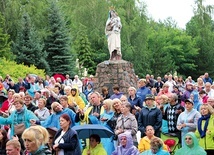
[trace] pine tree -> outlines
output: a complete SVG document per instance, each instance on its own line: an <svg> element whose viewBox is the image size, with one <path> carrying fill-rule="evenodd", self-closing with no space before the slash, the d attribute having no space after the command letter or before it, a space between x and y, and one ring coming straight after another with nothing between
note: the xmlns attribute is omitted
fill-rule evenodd
<svg viewBox="0 0 214 155"><path fill-rule="evenodd" d="M47 51L48 55L47 59L49 63L50 67L50 72L51 74L56 73L71 74L74 69L71 63L72 59L72 56L70 52L70 40L68 30L66 27L66 23L60 12L59 8L56 3L52 2L48 11L48 17L50 32L45 41L45 50Z"/></svg>
<svg viewBox="0 0 214 155"><path fill-rule="evenodd" d="M94 61L93 60L94 57L92 52L91 45L86 34L86 27L82 25L80 26L80 30L77 34L76 42L75 42L77 54L79 56L77 56L79 60L79 68L86 68L88 72L88 74L94 74L96 66Z"/></svg>
<svg viewBox="0 0 214 155"><path fill-rule="evenodd" d="M33 64L38 68L41 69L45 69L47 73L49 70L49 66L45 59L46 59L47 55L48 54L44 51L42 51L44 45L43 45L38 37L36 30L35 30L33 25L31 22L29 15L26 12L22 17L21 26L19 32L18 30L18 35L16 41L13 46L13 51L16 56L16 62L19 63L25 63L23 64L29 66Z"/></svg>
<svg viewBox="0 0 214 155"><path fill-rule="evenodd" d="M4 23L5 21L2 15L1 14L0 12L0 58L3 58L4 57L8 59L12 58L11 50L10 47L10 43L9 38L10 38L8 34L4 33L4 28L5 24Z"/></svg>

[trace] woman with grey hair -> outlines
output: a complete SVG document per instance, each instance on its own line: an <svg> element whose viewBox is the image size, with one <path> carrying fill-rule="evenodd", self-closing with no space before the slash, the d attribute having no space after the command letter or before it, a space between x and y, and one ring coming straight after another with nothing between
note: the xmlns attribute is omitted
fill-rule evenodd
<svg viewBox="0 0 214 155"><path fill-rule="evenodd" d="M127 131L131 133L135 147L136 146L138 145L136 135L138 128L137 120L136 119L134 115L130 113L131 105L129 102L124 102L126 103L123 103L121 107L121 111L122 115L117 119L117 123L115 124L117 124L115 128L115 135L118 135Z"/></svg>

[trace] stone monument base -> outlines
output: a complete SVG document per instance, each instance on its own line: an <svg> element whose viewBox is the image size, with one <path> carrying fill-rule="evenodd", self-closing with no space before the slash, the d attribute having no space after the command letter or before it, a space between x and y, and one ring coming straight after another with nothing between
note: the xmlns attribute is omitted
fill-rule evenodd
<svg viewBox="0 0 214 155"><path fill-rule="evenodd" d="M137 88L137 78L134 71L133 64L130 62L123 60L111 61L113 60L109 60L107 61L101 62L101 63L97 65L96 74L94 78L94 87L95 91L97 91L101 93L101 90L103 86L107 86L109 89L110 94L112 94L112 87L115 86L119 86L120 90L120 92L124 92L124 94L127 94L128 92L128 88L131 86Z"/></svg>

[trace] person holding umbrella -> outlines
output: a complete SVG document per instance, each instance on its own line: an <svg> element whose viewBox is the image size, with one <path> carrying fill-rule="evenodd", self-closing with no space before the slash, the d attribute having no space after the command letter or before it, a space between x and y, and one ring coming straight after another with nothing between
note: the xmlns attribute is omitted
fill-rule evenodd
<svg viewBox="0 0 214 155"><path fill-rule="evenodd" d="M101 140L100 136L96 134L92 134L91 136L90 134L89 141L89 146L84 149L82 155L107 155L107 152L106 151L100 142L101 142Z"/></svg>

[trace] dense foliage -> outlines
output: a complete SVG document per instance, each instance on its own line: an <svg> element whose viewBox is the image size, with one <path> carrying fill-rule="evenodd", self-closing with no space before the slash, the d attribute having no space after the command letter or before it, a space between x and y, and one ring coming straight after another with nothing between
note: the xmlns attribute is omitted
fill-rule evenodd
<svg viewBox="0 0 214 155"><path fill-rule="evenodd" d="M45 47L44 52L45 50L48 54L47 61L49 62L50 68L50 72L51 74L58 73L71 74L72 72L72 65L71 60L72 62L72 56L70 52L70 41L67 28L66 29L66 24L61 14L59 9L56 4L52 2L48 11L48 20L50 29L49 29L47 38L45 40Z"/></svg>
<svg viewBox="0 0 214 155"><path fill-rule="evenodd" d="M26 76L26 74L34 74L39 76L43 78L45 77L45 71L40 69L38 69L33 65L29 66L29 67L23 64L18 64L14 61L9 61L4 58L2 60L1 58L0 65L0 74L4 79L4 75L5 77L9 72L10 74L12 79L16 82L18 82L18 78L21 77L22 77L22 78Z"/></svg>
<svg viewBox="0 0 214 155"><path fill-rule="evenodd" d="M104 33L105 23L108 17L109 6L114 6L120 17L123 26L121 33L123 59L132 62L134 66L136 74L143 76L148 73L162 76L166 73L172 73L176 72L181 75L192 75L194 79L205 72L209 72L210 76L214 76L212 59L214 59L214 23L212 18L213 14L213 6L203 6L203 0L195 0L194 15L187 25L185 29L181 29L176 26L176 22L169 18L164 21L156 22L152 19L148 17L145 4L138 0L110 0L106 1L94 0L81 1L77 0L47 0L34 1L20 0L9 0L0 2L0 11L3 16L0 16L0 21L6 20L4 26L0 25L0 39L8 43L5 45L10 45L10 41L20 47L21 42L25 42L23 38L19 39L27 29L20 25L23 21L23 15L28 14L30 20L29 37L31 33L35 37L29 38L31 46L26 46L27 50L22 51L22 54L15 53L22 50L15 50L14 54L16 62L26 64L24 59L19 57L24 53L37 61L29 61L39 68L45 69L47 73L68 73L72 75L80 71L75 69L75 59L79 59L79 66L86 67L90 74L95 74L96 64L109 59L109 53L107 47L107 40ZM38 65L37 58L34 58L35 52L39 54L41 59L43 58L43 65ZM10 49L4 48L6 51L10 52ZM0 48L4 45L0 42ZM9 58L3 53L3 57Z"/></svg>

